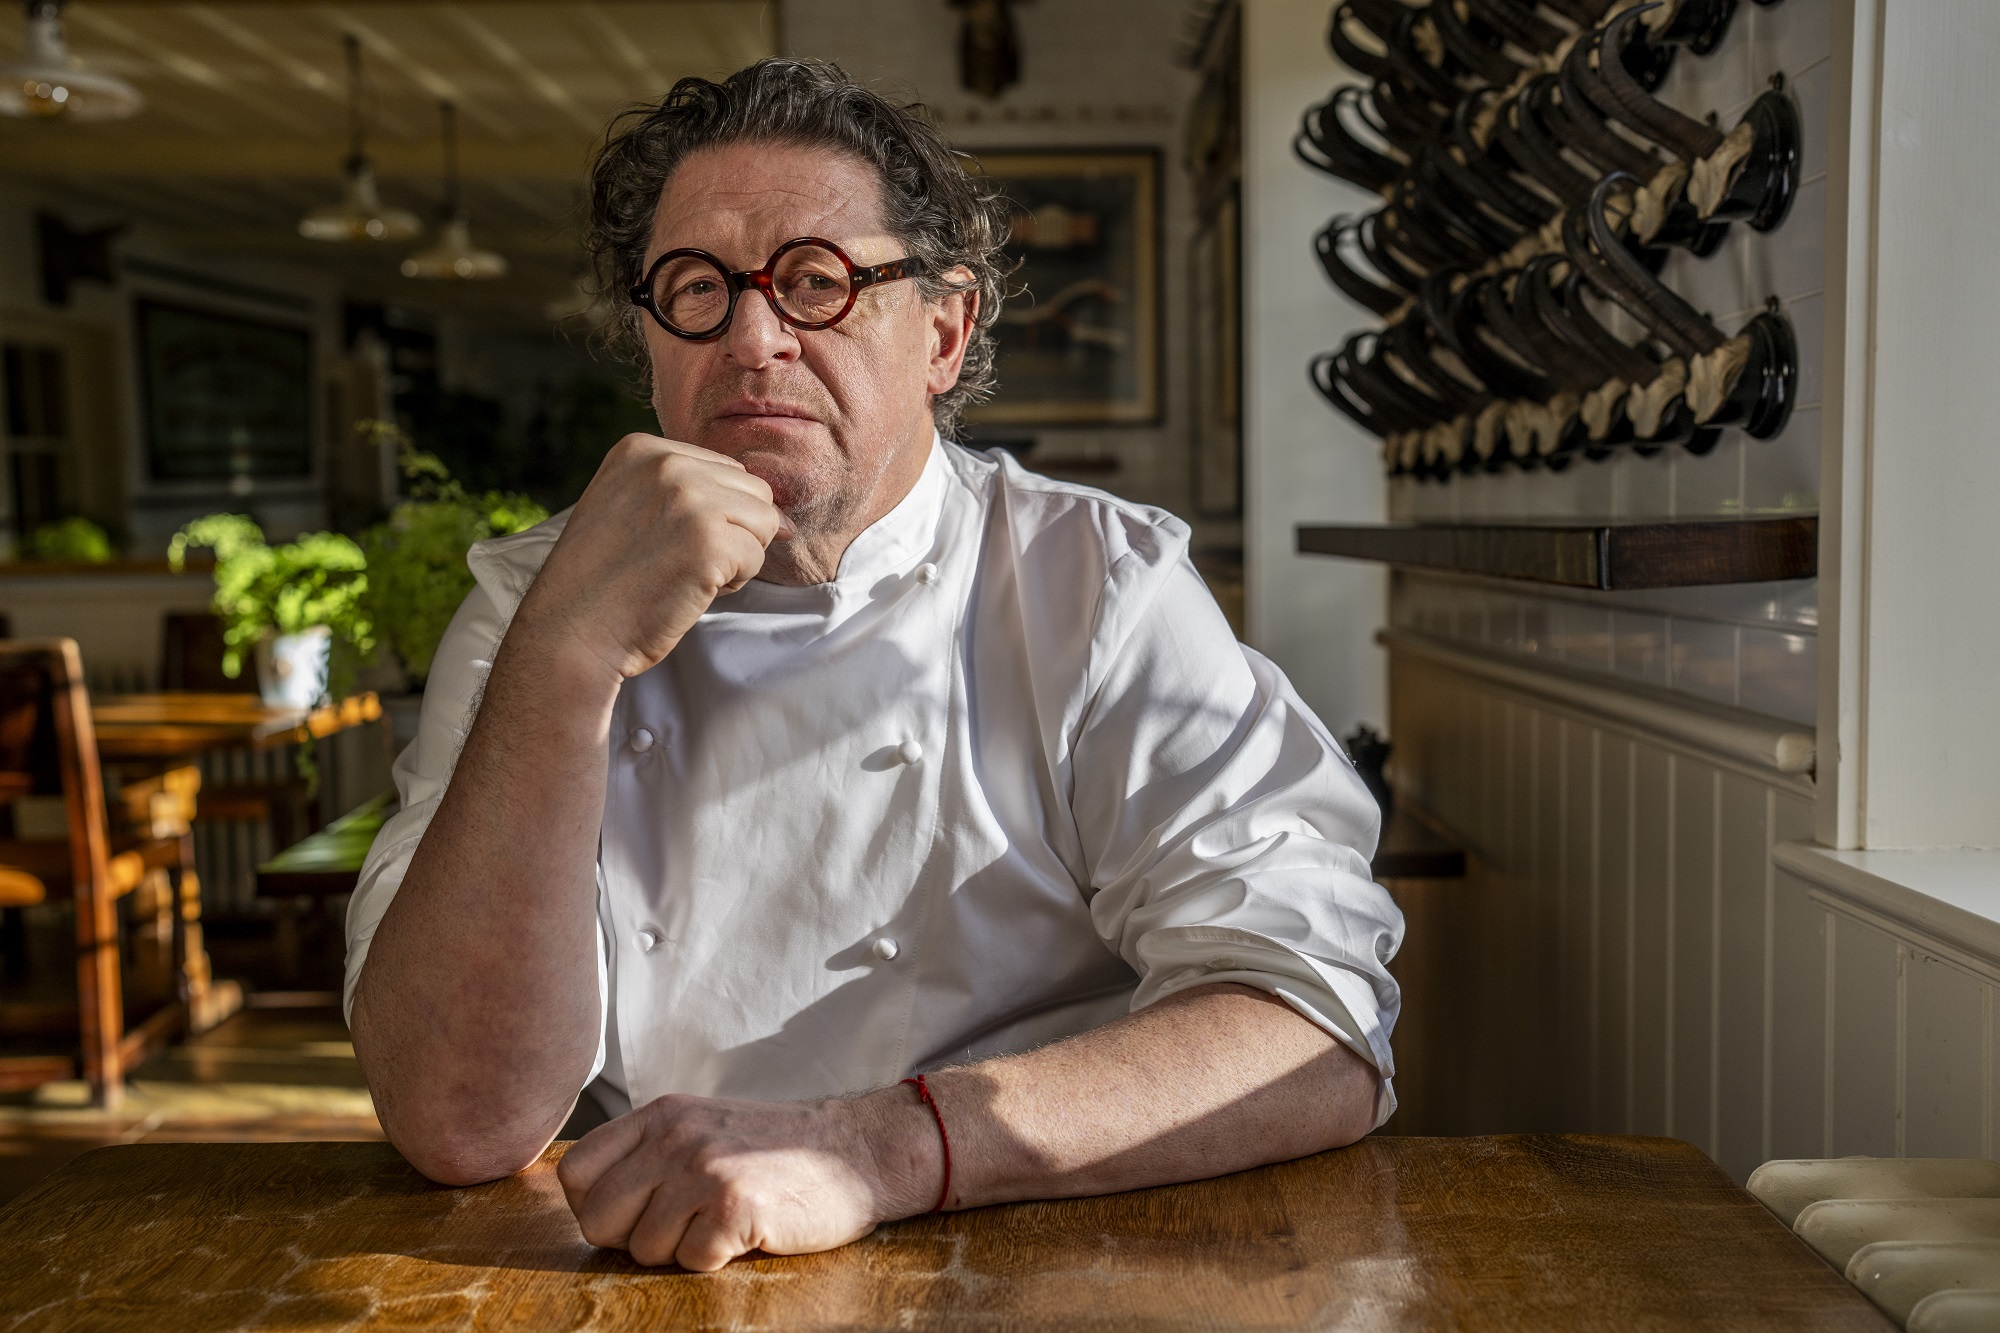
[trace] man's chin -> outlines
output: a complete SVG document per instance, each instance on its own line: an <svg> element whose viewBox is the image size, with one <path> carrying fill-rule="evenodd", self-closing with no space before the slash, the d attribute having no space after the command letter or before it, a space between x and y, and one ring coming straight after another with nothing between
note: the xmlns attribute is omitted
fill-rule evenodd
<svg viewBox="0 0 2000 1333"><path fill-rule="evenodd" d="M792 416L733 415L713 419L705 432L704 446L734 456L760 450L777 453L797 453L804 449L816 450L831 446L831 433L824 423L814 419Z"/></svg>

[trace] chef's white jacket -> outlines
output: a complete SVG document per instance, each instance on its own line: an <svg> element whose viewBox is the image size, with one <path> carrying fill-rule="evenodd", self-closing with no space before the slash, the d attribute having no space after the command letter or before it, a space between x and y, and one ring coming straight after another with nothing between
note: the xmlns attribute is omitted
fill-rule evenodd
<svg viewBox="0 0 2000 1333"><path fill-rule="evenodd" d="M915 1071L1031 1047L1092 1028L1189 986L1232 981L1273 993L1367 1059L1383 1076L1377 1123L1394 1108L1390 1038L1400 994L1384 967L1401 940L1401 914L1368 873L1380 816L1344 754L1270 661L1238 643L1187 557L1188 528L1167 513L1027 472L1010 458L937 442L912 493L850 545L832 583L797 588L756 581L718 601L662 664L623 685L611 727L599 861L599 992L605 1018L591 1092L614 1113L668 1093L797 1100L889 1084ZM563 527L562 514L529 531L476 545L469 560L478 581L442 641L425 694L419 736L395 764L401 807L376 840L348 909L348 1008L372 937L444 792L504 628Z"/></svg>

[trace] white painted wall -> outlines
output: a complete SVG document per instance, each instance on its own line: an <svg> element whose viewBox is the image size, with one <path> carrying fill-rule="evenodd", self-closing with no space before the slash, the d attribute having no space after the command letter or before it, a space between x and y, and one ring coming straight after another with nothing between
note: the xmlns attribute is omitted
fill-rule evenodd
<svg viewBox="0 0 2000 1333"><path fill-rule="evenodd" d="M1397 883L1410 928L1398 969L1426 980L1409 991L1396 1039L1401 1110L1391 1132L1441 1134L1545 1131L1662 1134L1690 1140L1739 1179L1771 1157L1993 1156L2000 1066L1991 1016L2000 997L2000 929L1963 911L1894 913L1852 885L1794 873L1813 858L1774 850L1810 832L1812 784L1516 692L1473 674L1397 655L1395 732L1414 796L1460 834L1473 857L1466 880Z"/></svg>
<svg viewBox="0 0 2000 1333"><path fill-rule="evenodd" d="M1333 213L1371 207L1372 197L1302 165L1289 148L1302 112L1348 74L1334 62L1324 42L1326 0L1244 0L1244 315L1245 543L1248 640L1279 663L1328 726L1341 733L1359 721L1382 727L1386 720L1386 665L1372 637L1386 619L1387 572L1377 566L1296 554L1294 529L1306 522L1381 522L1386 518L1386 489L1376 442L1327 406L1310 387L1305 368L1312 354L1332 347L1372 317L1334 290L1317 267L1310 239Z"/></svg>
<svg viewBox="0 0 2000 1333"><path fill-rule="evenodd" d="M1824 607L1838 652L1827 657L1822 685L1822 753L1832 754L1818 839L1840 848L2000 848L2000 690L2000 583L1991 572L2000 561L2000 436L1992 389L2000 314L2000 160L1992 149L1991 77L2000 55L2000 9L1987 0L1844 0L1836 8L1835 229L1828 239L1845 261L1833 293L1843 318L1830 328L1822 576L1831 586Z"/></svg>

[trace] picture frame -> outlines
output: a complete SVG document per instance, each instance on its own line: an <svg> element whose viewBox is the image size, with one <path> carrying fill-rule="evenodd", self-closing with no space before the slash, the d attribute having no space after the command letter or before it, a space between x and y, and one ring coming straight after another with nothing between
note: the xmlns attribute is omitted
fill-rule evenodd
<svg viewBox="0 0 2000 1333"><path fill-rule="evenodd" d="M147 470L155 483L308 478L312 473L314 390L312 334L304 327L143 297L135 303L135 324Z"/></svg>
<svg viewBox="0 0 2000 1333"><path fill-rule="evenodd" d="M966 417L972 425L1033 426L1152 425L1162 419L1161 155L1155 148L977 152L977 169L999 185L1012 207L1014 226L1007 253L1018 265L1008 280L1008 297L996 326L998 390L993 400L970 409Z"/></svg>
<svg viewBox="0 0 2000 1333"><path fill-rule="evenodd" d="M1190 243L1189 256L1194 373L1191 377L1194 461L1193 472L1196 512L1203 518L1235 518L1242 514L1241 373L1242 369L1240 207L1234 190L1225 195Z"/></svg>

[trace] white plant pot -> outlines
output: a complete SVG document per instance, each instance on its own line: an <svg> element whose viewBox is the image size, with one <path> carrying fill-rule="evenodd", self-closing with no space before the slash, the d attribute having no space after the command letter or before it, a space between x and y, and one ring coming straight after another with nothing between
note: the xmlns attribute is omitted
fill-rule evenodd
<svg viewBox="0 0 2000 1333"><path fill-rule="evenodd" d="M316 706L327 692L332 630L324 626L317 626L298 634L269 636L259 642L256 655L259 686L263 701L272 707L305 710Z"/></svg>

